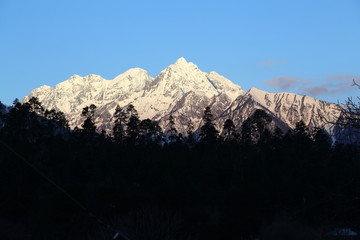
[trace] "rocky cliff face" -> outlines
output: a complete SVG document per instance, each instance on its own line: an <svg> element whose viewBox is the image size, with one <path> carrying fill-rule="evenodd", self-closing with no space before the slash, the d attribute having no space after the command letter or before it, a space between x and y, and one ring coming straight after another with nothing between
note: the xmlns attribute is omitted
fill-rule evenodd
<svg viewBox="0 0 360 240"><path fill-rule="evenodd" d="M116 105L124 107L132 103L138 111L141 119L149 118L160 121L160 126L165 127L167 118L171 114L175 117L178 129L185 132L185 126L190 118L195 127L199 125L202 117L203 111L206 106L211 106L215 116L219 116L237 97L245 94L242 88L224 77L215 72L206 73L201 71L195 64L188 62L183 58L179 58L176 62L165 69L154 79L145 70L138 68L131 69L111 80L107 80L97 75L92 74L84 77L76 75L52 88L48 86L43 86L34 90L22 100L26 101L33 96L39 98L45 108L60 110L65 113L70 123L70 127L80 126L83 120L80 115L83 108L94 103L97 107L97 115L96 122L99 127L106 130L111 131L112 123L112 118Z"/></svg>
<svg viewBox="0 0 360 240"><path fill-rule="evenodd" d="M338 105L325 102L306 96L302 96L290 93L270 93L253 88L245 93L241 87L215 72L206 73L201 71L195 64L188 62L183 58L179 58L176 62L160 72L156 78L152 78L145 70L138 68L131 69L110 80L104 79L100 76L92 74L84 77L76 75L54 87L42 86L32 91L23 101L26 101L33 96L39 98L45 108L59 110L65 113L70 123L71 128L81 125L84 120L81 116L81 112L84 107L94 103L97 107L96 114L96 123L100 130L104 129L111 133L113 124L112 116L117 105L124 107L132 103L138 111L141 119L147 118L159 121L161 127L165 130L169 114L173 115L179 132L185 133L190 121L196 130L201 124L202 115L206 106L210 106L218 129L221 130L223 124L226 119L232 119L239 130L244 120L253 114L256 109L263 109L274 119L273 123L279 126L285 131L290 128L294 128L297 122L301 120L311 128L324 128L331 134L334 126L326 122L336 122L341 112Z"/></svg>
<svg viewBox="0 0 360 240"><path fill-rule="evenodd" d="M290 93L270 93L252 87L245 95L239 96L219 118L219 125L228 118L233 120L235 125L236 126L240 127L243 121L253 114L256 109L261 109L267 112L273 119L273 121L285 131L290 128L295 128L297 122L301 120L311 129L320 128L324 128L331 134L333 130L333 123L337 121L341 113L339 105L325 102L307 96L303 96Z"/></svg>

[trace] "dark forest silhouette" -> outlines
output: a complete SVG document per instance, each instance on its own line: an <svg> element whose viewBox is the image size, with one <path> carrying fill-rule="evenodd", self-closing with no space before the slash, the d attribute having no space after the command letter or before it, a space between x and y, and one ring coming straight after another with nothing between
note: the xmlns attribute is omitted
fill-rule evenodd
<svg viewBox="0 0 360 240"><path fill-rule="evenodd" d="M15 102L9 113L0 113L0 239L112 239L114 227L128 236L130 240L165 239L256 239L284 239L277 235L286 234L299 237L285 239L328 239L326 233L336 228L350 228L360 232L360 150L358 145L334 143L323 129L310 130L303 122L299 122L294 130L283 133L279 127L272 130L268 127L272 120L264 111L258 110L242 124L241 132L237 132L231 119L226 120L220 131L216 128L209 106L204 110L203 125L195 132L190 122L187 136L180 135L175 127L176 120L170 114L166 130L161 129L158 122L148 119L141 120L134 106L117 107L114 114L114 127L111 135L105 132L98 133L94 122L95 104L84 108L82 114L84 121L80 128L71 131L63 113L44 109L38 99L32 98L26 103ZM89 210L82 209L22 161L21 156L64 189ZM89 216L90 211L97 217Z"/></svg>

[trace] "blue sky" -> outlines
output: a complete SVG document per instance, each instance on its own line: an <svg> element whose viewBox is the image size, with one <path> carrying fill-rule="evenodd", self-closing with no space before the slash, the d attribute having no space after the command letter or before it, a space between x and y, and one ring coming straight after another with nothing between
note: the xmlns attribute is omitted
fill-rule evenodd
<svg viewBox="0 0 360 240"><path fill-rule="evenodd" d="M219 1L203 0L162 1L128 0L64 0L60 1L38 0L0 0L0 101L10 105L15 98L21 99L33 89L43 85L53 86L67 79L73 74L86 75L93 73L111 79L130 68L139 67L148 70L153 77L181 56L198 65L201 70L208 72L214 70L240 85L246 90L253 87L272 92L284 91L307 95L331 102L344 102L348 96L359 96L360 90L351 86L352 79L360 80L360 0L308 0L280 1L260 0L256 1L226 0Z"/></svg>

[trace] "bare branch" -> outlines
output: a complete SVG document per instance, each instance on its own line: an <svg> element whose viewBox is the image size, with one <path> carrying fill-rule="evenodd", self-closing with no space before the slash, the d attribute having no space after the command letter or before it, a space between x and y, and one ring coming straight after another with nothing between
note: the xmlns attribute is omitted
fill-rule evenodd
<svg viewBox="0 0 360 240"><path fill-rule="evenodd" d="M353 79L353 83L352 86L358 86L356 87L360 88L360 84L359 84L354 80L356 79Z"/></svg>

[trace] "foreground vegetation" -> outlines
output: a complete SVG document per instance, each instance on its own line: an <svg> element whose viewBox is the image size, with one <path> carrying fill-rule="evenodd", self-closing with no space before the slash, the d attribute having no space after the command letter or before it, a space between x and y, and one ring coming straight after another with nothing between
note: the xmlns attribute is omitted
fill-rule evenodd
<svg viewBox="0 0 360 240"><path fill-rule="evenodd" d="M202 128L195 133L189 126L188 136L178 134L171 115L167 129L162 130L155 121L139 119L135 109L131 106L125 109L118 107L114 115L115 127L110 137L107 133L98 134L93 120L96 109L94 105L83 109L84 124L74 131L67 130L67 122L62 113L44 110L36 98L24 104L16 103L10 112L1 116L2 127L0 131L0 239L111 239L118 230L132 240L163 239L255 239L285 239L280 236L285 234L286 239L325 239L328 232L335 228L352 228L355 232L360 230L360 151L357 145L332 144L326 133L322 129L311 131L300 121L296 129L285 134L278 128L272 130L267 127L272 120L262 111L256 111L243 125L239 134L230 120L226 121L220 134L214 126L210 108L205 109Z"/></svg>

